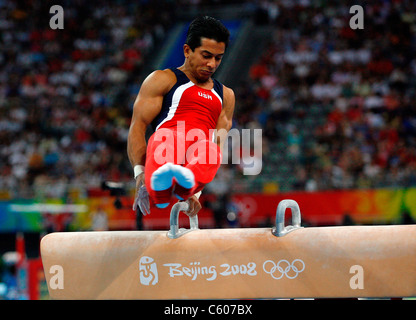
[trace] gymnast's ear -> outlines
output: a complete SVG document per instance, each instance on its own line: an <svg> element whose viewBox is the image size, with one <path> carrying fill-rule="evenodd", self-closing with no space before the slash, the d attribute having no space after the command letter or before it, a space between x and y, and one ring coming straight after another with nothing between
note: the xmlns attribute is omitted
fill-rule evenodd
<svg viewBox="0 0 416 320"><path fill-rule="evenodd" d="M188 44L184 44L183 47L184 54L185 58L189 58L188 57L193 51L189 45Z"/></svg>

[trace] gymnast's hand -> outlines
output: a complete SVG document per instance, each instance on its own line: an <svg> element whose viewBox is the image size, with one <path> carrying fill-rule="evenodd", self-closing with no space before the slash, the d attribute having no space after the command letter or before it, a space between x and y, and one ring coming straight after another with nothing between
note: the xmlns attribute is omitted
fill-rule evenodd
<svg viewBox="0 0 416 320"><path fill-rule="evenodd" d="M137 177L136 182L136 189L135 198L133 206L133 210L135 211L138 207L144 216L145 215L150 214L150 210L149 195L147 191L146 187L144 183L144 173L142 173Z"/></svg>
<svg viewBox="0 0 416 320"><path fill-rule="evenodd" d="M193 196L192 196L185 201L189 204L189 208L185 213L190 217L192 217L196 215L202 207L198 199L194 194Z"/></svg>

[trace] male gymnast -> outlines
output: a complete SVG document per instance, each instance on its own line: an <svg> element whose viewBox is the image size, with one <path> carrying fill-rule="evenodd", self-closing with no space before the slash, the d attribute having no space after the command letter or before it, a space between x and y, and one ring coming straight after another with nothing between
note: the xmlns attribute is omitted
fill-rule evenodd
<svg viewBox="0 0 416 320"><path fill-rule="evenodd" d="M214 178L221 163L222 148L228 132L231 128L235 102L234 92L212 77L222 61L229 39L229 32L220 21L211 17L205 16L197 18L191 22L183 49L185 60L183 65L177 68L153 71L143 82L133 107L132 119L128 136L127 151L130 162L133 168L136 181L136 191L133 211L139 207L144 216L150 213L149 197L156 207L165 208L174 200L188 201L189 207L187 214L191 217L196 215L201 208L199 197L201 190ZM146 145L145 134L148 124L154 131Z"/></svg>

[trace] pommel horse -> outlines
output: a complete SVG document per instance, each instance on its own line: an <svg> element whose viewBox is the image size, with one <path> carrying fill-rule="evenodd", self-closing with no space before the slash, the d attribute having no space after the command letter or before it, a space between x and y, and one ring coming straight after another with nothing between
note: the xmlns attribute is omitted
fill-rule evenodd
<svg viewBox="0 0 416 320"><path fill-rule="evenodd" d="M187 210L187 203L179 202L172 207L169 231L148 231L62 232L47 234L41 241L41 254L50 297L54 299L228 299L293 298L402 297L416 297L416 225L375 226L301 227L301 214L298 204L292 200L284 200L278 203L275 228L265 228L199 229L197 216L190 218L190 229L178 228L178 212ZM285 226L285 209L290 209L292 213L292 225Z"/></svg>

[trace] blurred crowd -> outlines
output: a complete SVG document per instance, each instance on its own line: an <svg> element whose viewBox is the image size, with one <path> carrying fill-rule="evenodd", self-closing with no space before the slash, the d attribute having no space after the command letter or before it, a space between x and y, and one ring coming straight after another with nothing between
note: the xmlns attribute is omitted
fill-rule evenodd
<svg viewBox="0 0 416 320"><path fill-rule="evenodd" d="M365 11L363 30L349 28L349 8L356 3L345 1L282 0L255 2L255 23L274 26L267 49L250 69L250 75L236 89L235 128L263 128L263 169L260 175L252 177L242 176L241 168L230 165L222 166L210 189L228 191L231 184L245 186L247 191L262 191L266 185L275 184L280 191L379 187L416 185L416 108L414 104L416 79L416 4L412 1L367 1L362 4ZM126 153L126 141L133 103L140 87L143 68L158 43L162 43L174 21L178 4L173 1L60 1L65 11L64 30L51 30L49 8L58 2L0 0L0 190L8 190L14 197L37 196L61 197L72 186L100 187L102 180L132 182L132 171ZM180 1L182 5L219 4L215 1Z"/></svg>
<svg viewBox="0 0 416 320"><path fill-rule="evenodd" d="M174 21L173 2L159 1L68 1L60 3L64 9L64 29L51 30L49 8L58 2L44 1L0 1L0 189L10 190L14 196L38 196L32 192L41 192L46 196L62 196L68 186L99 186L103 180L131 180L131 170L126 154L126 139L130 122L132 106L142 80L140 76L142 68L156 44L164 39L168 29Z"/></svg>
<svg viewBox="0 0 416 320"><path fill-rule="evenodd" d="M250 76L237 91L238 111L236 122L242 128L263 128L263 173L254 180L264 184L274 180L281 191L304 190L310 191L332 189L393 187L416 186L416 50L416 3L412 1L344 1L265 1L258 12L257 21L275 26L270 43L260 60L251 67ZM361 3L364 10L364 29L351 29L349 22L353 15L349 13L350 6ZM315 6L320 3L325 6Z"/></svg>

